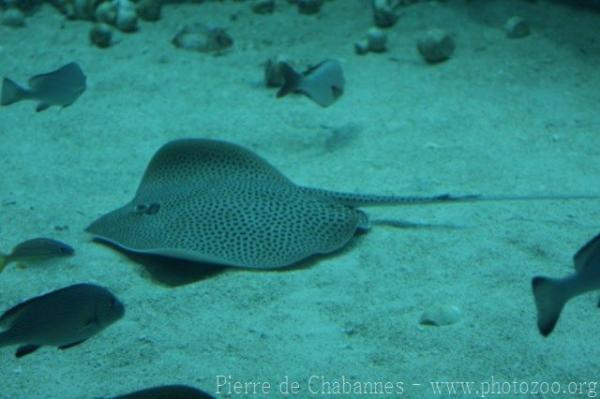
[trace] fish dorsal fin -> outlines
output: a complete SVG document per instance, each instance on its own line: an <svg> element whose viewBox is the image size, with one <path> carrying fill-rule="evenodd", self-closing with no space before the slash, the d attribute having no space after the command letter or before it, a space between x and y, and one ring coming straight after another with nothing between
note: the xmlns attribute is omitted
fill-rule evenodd
<svg viewBox="0 0 600 399"><path fill-rule="evenodd" d="M163 195L170 190L174 192L183 189L210 187L214 182L224 183L229 182L252 184L259 182L269 182L273 186L293 185L284 175L262 158L246 149L237 145L223 141L196 139L179 139L171 142L163 146L152 159L147 168L137 191L136 198L142 197L146 199L155 198L158 193Z"/></svg>
<svg viewBox="0 0 600 399"><path fill-rule="evenodd" d="M34 90L41 85L41 84L47 76L51 74L39 74L41 75L36 75L32 77L28 80L28 84L31 89Z"/></svg>
<svg viewBox="0 0 600 399"><path fill-rule="evenodd" d="M49 78L56 74L56 70L52 72L46 73L33 76L33 77L29 78L28 83L29 87L34 91L44 84L45 81Z"/></svg>
<svg viewBox="0 0 600 399"><path fill-rule="evenodd" d="M600 261L600 234L598 234L584 245L574 256L574 265L577 272L588 266L593 259Z"/></svg>
<svg viewBox="0 0 600 399"><path fill-rule="evenodd" d="M67 287L50 292L34 297L28 299L16 305L4 312L0 318L0 326L10 325L19 315L31 305L40 301L45 301L48 296L53 295L59 292L71 290L74 286L70 286L72 287ZM85 284L78 284L77 286L82 286Z"/></svg>
<svg viewBox="0 0 600 399"><path fill-rule="evenodd" d="M36 75L31 77L28 81L30 88L34 90L45 84L50 78L53 81L66 79L83 76L83 72L79 66L76 62L71 62L51 72Z"/></svg>
<svg viewBox="0 0 600 399"><path fill-rule="evenodd" d="M10 326L13 322L21 313L23 311L33 302L38 298L34 297L26 300L16 305L4 312L0 318L0 326L4 327L6 326Z"/></svg>

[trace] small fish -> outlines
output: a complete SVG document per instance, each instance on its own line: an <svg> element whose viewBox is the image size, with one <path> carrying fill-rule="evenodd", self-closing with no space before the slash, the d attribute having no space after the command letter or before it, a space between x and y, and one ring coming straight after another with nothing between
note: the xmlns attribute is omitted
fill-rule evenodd
<svg viewBox="0 0 600 399"><path fill-rule="evenodd" d="M36 297L27 300L6 311L0 318L0 327L7 329L0 333L0 347L18 344L24 344L18 348L15 354L17 358L30 354L42 346L55 346L62 350L78 345L118 320L124 315L124 305L109 291L103 287L91 284L76 284Z"/></svg>
<svg viewBox="0 0 600 399"><path fill-rule="evenodd" d="M163 386L154 387L126 394L117 396L111 399L213 399L215 398L211 395L198 389L183 385L167 385Z"/></svg>
<svg viewBox="0 0 600 399"><path fill-rule="evenodd" d="M587 292L600 289L600 233L581 248L574 256L575 273L569 276L562 278L552 278L537 276L532 279L532 284L533 292L537 309L537 322L540 333L544 336L548 336L553 330L558 320L564 306L568 301L574 297Z"/></svg>
<svg viewBox="0 0 600 399"><path fill-rule="evenodd" d="M302 92L318 104L324 107L331 105L343 94L345 81L340 64L334 60L326 60L308 69L301 74L295 71L290 65L285 62L280 62L280 67L284 80L284 84L277 93L278 98L282 97L292 92Z"/></svg>
<svg viewBox="0 0 600 399"><path fill-rule="evenodd" d="M22 242L14 247L10 254L4 254L0 253L0 273L10 262L17 261L21 261L29 259L40 259L73 255L75 250L67 244L54 239L44 238L35 238Z"/></svg>
<svg viewBox="0 0 600 399"><path fill-rule="evenodd" d="M29 89L23 88L7 77L3 79L2 90L0 105L9 105L22 100L35 100L39 102L36 108L37 112L43 111L52 105L56 105L66 107L72 104L86 90L86 77L77 63L72 62L54 71L44 74L36 75L29 79Z"/></svg>

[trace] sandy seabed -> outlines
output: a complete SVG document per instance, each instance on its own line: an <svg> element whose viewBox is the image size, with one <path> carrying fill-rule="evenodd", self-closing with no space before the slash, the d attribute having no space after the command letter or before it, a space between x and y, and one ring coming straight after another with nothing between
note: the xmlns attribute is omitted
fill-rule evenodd
<svg viewBox="0 0 600 399"><path fill-rule="evenodd" d="M542 201L371 208L371 217L463 225L464 229L399 229L376 227L340 252L292 270L266 272L234 269L202 278L179 279L91 241L84 229L93 219L129 201L151 156L164 143L183 136L230 140L256 151L297 183L336 190L390 194L480 193L485 194L600 193L600 13L542 1L423 2L402 9L400 20L389 32L389 52L356 56L352 46L373 23L365 1L337 0L326 3L318 17L301 15L283 0L273 15L254 15L248 3L232 1L165 5L161 22L142 23L138 33L118 35L118 44L104 51L88 44L89 21L67 21L51 6L42 6L21 30L0 26L0 74L24 83L31 76L77 60L88 77L88 90L72 107L35 113L33 102L24 102L0 109L0 246L5 251L24 239L49 235L74 245L77 256L42 266L9 267L0 277L0 307L6 309L26 298L74 283L91 282L109 287L127 306L126 317L84 344L62 352L48 347L21 359L13 358L14 347L0 349L0 399L100 398L158 384L181 383L197 386L222 397L281 397L297 381L297 397L322 397L346 381L358 390L390 382L393 391L376 397L428 398L443 396L482 397L487 386L511 398L528 388L530 397L594 397L598 371L600 318L593 293L571 301L550 338L539 336L530 284L533 275L562 276L572 272L572 254L600 230L600 200ZM333 57L341 61L347 81L346 92L332 107L322 108L301 95L276 100L274 91L261 86L264 60L281 52L305 65ZM226 27L236 42L232 50L218 57L176 49L169 41L180 26L195 21ZM418 36L433 26L451 31L458 46L452 59L437 66L425 65L414 48ZM423 310L437 304L451 304L461 309L463 319L449 327L423 327L418 322ZM524 39L508 40L501 26L514 14L529 20L533 33ZM472 381L470 395L461 384L452 396L434 381ZM236 382L258 393L235 394ZM559 394L543 394L543 385L561 390ZM199 265L178 265L194 274ZM360 397L356 392L333 397Z"/></svg>

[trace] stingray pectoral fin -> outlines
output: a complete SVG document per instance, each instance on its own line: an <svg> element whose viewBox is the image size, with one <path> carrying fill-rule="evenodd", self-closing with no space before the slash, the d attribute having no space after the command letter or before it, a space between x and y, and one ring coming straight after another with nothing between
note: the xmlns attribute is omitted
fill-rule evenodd
<svg viewBox="0 0 600 399"><path fill-rule="evenodd" d="M357 230L360 232L366 232L370 230L372 228L373 224L369 217L366 213L362 211L357 209L356 212L358 217L358 221Z"/></svg>
<svg viewBox="0 0 600 399"><path fill-rule="evenodd" d="M36 112L40 112L45 110L49 108L51 105L51 104L43 102L39 102L37 106L36 107Z"/></svg>
<svg viewBox="0 0 600 399"><path fill-rule="evenodd" d="M29 344L27 344L19 347L16 352L15 355L16 358L20 358L27 355L32 353L41 347L39 345Z"/></svg>
<svg viewBox="0 0 600 399"><path fill-rule="evenodd" d="M378 219L371 222L372 225L392 227L395 228L431 228L454 229L463 229L469 227L464 225L448 224L431 224L427 223L413 222L401 219Z"/></svg>
<svg viewBox="0 0 600 399"><path fill-rule="evenodd" d="M243 267L247 267L246 265L240 264L226 260L222 258L210 256L191 251L167 248L156 248L158 249L136 251L135 249L130 251L143 254L163 256L195 262L212 264L224 266Z"/></svg>
<svg viewBox="0 0 600 399"><path fill-rule="evenodd" d="M94 238L102 242L107 243L123 250L129 252L145 255L163 256L178 259L194 262L205 263L217 265L239 267L246 267L245 265L228 262L224 259L205 255L195 252L171 248L164 248L142 249L129 247L109 238L97 235L94 235Z"/></svg>

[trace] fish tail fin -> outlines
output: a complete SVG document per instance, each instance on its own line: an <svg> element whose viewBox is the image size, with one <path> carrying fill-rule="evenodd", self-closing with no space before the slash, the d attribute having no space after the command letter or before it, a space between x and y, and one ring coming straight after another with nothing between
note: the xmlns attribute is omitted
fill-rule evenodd
<svg viewBox="0 0 600 399"><path fill-rule="evenodd" d="M284 79L284 83L277 93L277 98L283 97L293 91L297 90L303 77L303 75L295 71L288 63L284 62L280 62L280 68L282 75Z"/></svg>
<svg viewBox="0 0 600 399"><path fill-rule="evenodd" d="M23 88L9 78L4 78L3 80L1 96L0 104L4 106L9 105L22 100L28 98L29 92L28 90Z"/></svg>
<svg viewBox="0 0 600 399"><path fill-rule="evenodd" d="M532 285L533 293L537 310L537 323L540 333L544 336L548 336L553 330L558 320L564 306L570 297L563 281L558 279L537 276L532 279Z"/></svg>

